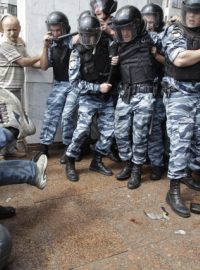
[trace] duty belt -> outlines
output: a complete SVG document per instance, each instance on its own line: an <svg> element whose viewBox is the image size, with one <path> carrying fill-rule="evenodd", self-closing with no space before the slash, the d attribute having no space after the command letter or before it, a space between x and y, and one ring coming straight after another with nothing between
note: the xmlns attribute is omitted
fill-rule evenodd
<svg viewBox="0 0 200 270"><path fill-rule="evenodd" d="M149 83L133 84L132 85L127 83L123 84L121 86L120 96L125 103L129 104L131 96L135 95L139 93L153 93L153 88L154 90L153 83Z"/></svg>

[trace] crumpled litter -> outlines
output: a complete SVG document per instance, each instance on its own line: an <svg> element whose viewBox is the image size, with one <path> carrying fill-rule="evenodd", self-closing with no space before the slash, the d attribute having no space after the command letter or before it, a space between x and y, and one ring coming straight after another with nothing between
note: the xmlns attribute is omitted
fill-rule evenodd
<svg viewBox="0 0 200 270"><path fill-rule="evenodd" d="M183 230L178 230L174 232L174 234L185 235L187 233Z"/></svg>
<svg viewBox="0 0 200 270"><path fill-rule="evenodd" d="M161 213L156 213L148 212L144 211L145 215L151 219L154 220L169 220L169 216L168 216L169 214L165 209L164 207L161 207L162 211Z"/></svg>

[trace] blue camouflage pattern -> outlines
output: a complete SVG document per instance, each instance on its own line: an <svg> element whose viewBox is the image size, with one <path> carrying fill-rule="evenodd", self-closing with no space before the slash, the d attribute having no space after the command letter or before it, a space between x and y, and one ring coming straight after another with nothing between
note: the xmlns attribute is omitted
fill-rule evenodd
<svg viewBox="0 0 200 270"><path fill-rule="evenodd" d="M56 133L60 121L61 119L62 141L67 147L71 142L72 136L76 126L76 119L75 115L77 111L78 106L78 102L76 92L68 81L58 81L54 80L52 90L47 100L45 114L44 112L43 125L41 131L40 139L40 143L48 145L53 143ZM54 41L48 51L48 57L49 67L52 67L53 65L51 54L51 48L58 45ZM63 42L68 48L72 49L72 42L71 38L66 38Z"/></svg>
<svg viewBox="0 0 200 270"><path fill-rule="evenodd" d="M177 81L171 77L164 77L163 79L164 93L164 103L166 108L167 122L167 131L170 142L170 155L168 171L168 179L180 179L186 176L186 172L188 168L195 171L200 169L200 82L187 82ZM177 55L181 52L187 49L187 40L180 34L174 34L174 25L165 30L162 41L163 45L163 50L168 58L173 62Z"/></svg>
<svg viewBox="0 0 200 270"><path fill-rule="evenodd" d="M164 162L165 142L166 138L165 139L166 131L165 133L166 125L166 114L165 107L163 102L163 98L164 97L160 96L158 98L157 96L154 105L153 113L151 121L153 121L151 131L148 138L148 155L150 162L151 166L153 167L155 166L162 167L165 165Z"/></svg>
<svg viewBox="0 0 200 270"><path fill-rule="evenodd" d="M146 160L147 150L147 146L149 129L151 118L153 111L153 106L155 99L152 93L138 93L131 96L130 103L128 104L122 101L119 93L119 95L115 112L115 136L120 158L124 161L130 160L134 163L140 165L144 164ZM152 41L152 46L156 45L159 50L161 49L161 40L158 34L154 32L149 32L149 35ZM145 89L145 86L140 87Z"/></svg>
<svg viewBox="0 0 200 270"><path fill-rule="evenodd" d="M78 89L76 93L79 98L79 102L78 117L77 126L75 130L73 135L72 142L69 146L67 150L66 155L71 157L78 158L81 150L82 145L87 136L89 136L91 123L92 123L93 117L96 113L98 115L97 120L97 124L100 135L98 140L95 146L95 150L103 155L108 155L110 151L111 146L114 134L114 113L113 102L112 97L106 98L105 99L105 95L100 93L100 86L99 82L93 83L82 80L80 72L81 63L79 54L78 50L74 49L71 54L70 60L69 71L69 79L72 85L76 89Z"/></svg>
<svg viewBox="0 0 200 270"><path fill-rule="evenodd" d="M138 93L131 96L130 103L128 104L122 101L121 97L119 96L117 104L115 111L115 136L119 152L119 157L124 161L132 160L131 161L136 164L144 164L146 160L147 148L148 135L150 122L153 110L153 106L155 99L152 93Z"/></svg>
<svg viewBox="0 0 200 270"><path fill-rule="evenodd" d="M62 134L62 138L63 144L68 145L71 143L71 139L73 134L73 132L76 126L76 118L71 116L76 113L77 106L77 102L74 98L72 94L71 95L72 88L69 82L61 81L63 82L54 81L53 88L47 100L46 109L44 115L42 128L40 138L41 143L48 145L53 143L59 123L60 119L62 118L61 124Z"/></svg>

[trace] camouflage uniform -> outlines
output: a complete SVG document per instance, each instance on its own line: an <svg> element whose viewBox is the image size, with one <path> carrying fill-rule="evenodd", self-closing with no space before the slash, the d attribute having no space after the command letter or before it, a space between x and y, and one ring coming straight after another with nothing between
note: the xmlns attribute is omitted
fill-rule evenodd
<svg viewBox="0 0 200 270"><path fill-rule="evenodd" d="M75 130L73 135L72 142L69 146L67 150L67 156L71 157L78 158L81 150L81 146L86 138L89 134L90 130L90 126L92 122L93 116L98 112L97 124L100 134L100 136L95 146L95 150L103 155L107 155L110 151L110 149L114 133L114 111L112 97L104 98L107 96L100 93L100 82L89 82L82 79L80 70L81 66L81 62L79 52L76 48L72 52L70 60L69 75L70 81L74 87L79 89L80 93L79 100L79 104L77 128Z"/></svg>
<svg viewBox="0 0 200 270"><path fill-rule="evenodd" d="M148 156L150 160L151 166L155 166L162 167L164 166L164 162L165 142L165 134L166 118L166 114L165 107L163 103L163 96L160 92L159 96L156 96L156 100L154 106L152 127L149 138L148 139Z"/></svg>
<svg viewBox="0 0 200 270"><path fill-rule="evenodd" d="M41 131L40 140L42 144L48 145L53 143L54 139L61 115L62 115L62 138L63 144L68 145L70 144L73 133L76 123L75 118L71 116L75 113L77 108L78 102L76 98L76 90L72 88L68 80L54 80L53 87L47 101L47 107L44 116L43 122L43 126ZM59 45L55 42L53 42L48 52L49 63L49 67L54 67L54 74L56 70L52 58L52 49ZM69 49L73 48L72 47L71 39L64 39L64 45ZM68 72L67 70L64 72ZM75 93L72 92L75 91Z"/></svg>
<svg viewBox="0 0 200 270"><path fill-rule="evenodd" d="M170 141L170 156L168 174L169 179L180 179L187 176L186 169L188 168L195 171L200 169L200 96L200 82L194 81L193 82L176 80L170 76L163 77L164 92L165 90L164 101L166 107L167 123L167 130ZM162 42L166 57L172 62L180 52L187 50L187 41L180 30L175 24L166 29Z"/></svg>
<svg viewBox="0 0 200 270"><path fill-rule="evenodd" d="M139 94L132 95L129 104L127 104L119 97L115 112L115 134L120 156L123 161L132 160L133 163L138 164L142 164L146 161L147 140L149 125L153 109L154 98L152 93L146 93L148 94L141 93L137 93Z"/></svg>
<svg viewBox="0 0 200 270"><path fill-rule="evenodd" d="M134 164L143 165L146 159L147 145L148 134L150 122L153 111L153 105L155 101L153 94L153 81L155 77L153 74L153 69L152 67L152 71L148 72L146 71L145 67L141 68L139 62L138 67L136 66L133 68L138 69L138 72L132 72L132 77L139 76L144 77L146 73L150 78L137 78L136 80L141 80L141 83L134 83L134 79L129 77L131 76L125 71L123 77L123 70L122 73L122 80L124 83L120 92L115 112L115 135L118 147L120 158L124 161L131 160ZM146 34L145 38L147 41L145 46L149 46L149 50L158 39L156 34ZM130 95L128 102L124 100L124 96L128 95L125 82L129 81L133 81L129 83L131 90L129 93ZM144 56L147 60L145 61L154 61L150 59L152 57L145 49ZM121 47L126 46L125 50L131 50L132 43L128 45L121 45ZM144 36L139 37L137 42L143 42ZM132 58L137 57L134 54L134 50L133 48ZM120 70L121 68L123 63L120 63ZM119 53L120 59L121 59L120 51ZM129 58L131 63L132 59ZM151 75L147 74L151 72ZM123 55L123 48L122 53Z"/></svg>

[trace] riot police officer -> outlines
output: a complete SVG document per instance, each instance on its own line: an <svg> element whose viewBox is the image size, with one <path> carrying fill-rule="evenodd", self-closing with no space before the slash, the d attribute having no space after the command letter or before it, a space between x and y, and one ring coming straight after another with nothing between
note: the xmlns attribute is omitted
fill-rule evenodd
<svg viewBox="0 0 200 270"><path fill-rule="evenodd" d="M111 27L113 17L112 15L117 9L118 2L113 0L90 0L90 4L92 13L96 16L99 21L101 25L102 33L102 35L104 39L108 39L108 41L110 45L110 55L114 55L115 53L116 44L113 40L115 39L115 32ZM112 80L112 93L114 105L114 107L116 106L118 95L118 85L120 81L120 75L119 71L117 67L116 66L113 70L111 78ZM114 161L117 162L121 161L118 154L118 151L115 138L114 137L113 142L111 147L111 151L109 155L109 158ZM94 135L98 138L99 133L98 135L96 124L96 119L94 118L93 124L91 128L91 136L95 137L94 136Z"/></svg>
<svg viewBox="0 0 200 270"><path fill-rule="evenodd" d="M163 80L165 94L164 95L164 100L166 108L167 120L167 130L170 141L170 155L168 171L168 177L170 180L170 188L167 194L166 200L176 214L186 218L190 216L190 211L183 201L180 191L180 184L182 183L193 189L200 191L200 183L195 181L192 177L191 171L198 171L200 167L200 93L200 4L200 0L185 0L182 4L182 18L181 23L177 21L166 29L162 39L166 62L165 73Z"/></svg>
<svg viewBox="0 0 200 270"><path fill-rule="evenodd" d="M143 18L146 22L147 26L146 27L148 31L154 31L159 33L163 31L164 24L163 19L163 12L162 8L158 5L153 3L151 3L146 5L141 9L141 13L143 17Z"/></svg>
<svg viewBox="0 0 200 270"><path fill-rule="evenodd" d="M163 93L161 84L164 73L164 57L161 53L157 51L156 47L153 46L152 53L155 57L156 77L154 83L154 95L156 99L154 106L154 109L152 117L151 122L149 133L148 144L148 156L150 161L151 167L152 172L150 176L151 180L160 180L164 171L164 167L165 163L164 159L165 149L168 144L166 143L168 142L166 134L166 115L165 108L163 102ZM146 22L146 28L149 32L154 31L160 33L164 30L163 28L164 24L163 19L163 10L159 5L151 3L144 6L141 11L143 18Z"/></svg>
<svg viewBox="0 0 200 270"><path fill-rule="evenodd" d="M111 23L112 19L111 13L112 15L117 9L117 1L111 0L90 0L90 4L92 11L92 12L98 19L101 25L102 30L106 33L111 37L114 37L115 33L111 28L109 24Z"/></svg>
<svg viewBox="0 0 200 270"><path fill-rule="evenodd" d="M46 22L48 31L44 38L44 43L42 55L41 60L41 68L46 71L49 67L53 67L54 80L53 87L47 101L47 106L46 110L44 114L43 124L41 132L40 139L42 146L42 152L48 155L48 146L53 143L56 132L62 113L63 113L64 117L62 117L62 141L66 148L70 144L73 132L75 128L76 122L72 116L75 111L77 107L76 101L75 103L72 95L73 93L72 88L69 82L68 71L70 53L73 46L71 37L59 40L59 37L70 32L70 27L69 22L67 16L63 13L59 11L54 11L47 16ZM65 164L65 159L63 156L60 161Z"/></svg>
<svg viewBox="0 0 200 270"><path fill-rule="evenodd" d="M113 23L116 33L116 37L120 43L118 52L119 56L119 60L122 82L121 88L115 112L115 135L119 151L120 157L126 164L120 173L115 177L119 180L123 180L131 177L128 182L128 188L133 189L138 188L141 183L141 169L146 159L147 145L147 141L149 126L153 109L153 104L155 100L153 96L153 84L156 73L153 64L153 56L150 52L154 43L145 28L145 24L143 20L140 12L136 7L128 5L123 7L117 11Z"/></svg>
<svg viewBox="0 0 200 270"><path fill-rule="evenodd" d="M114 111L112 97L108 92L111 90L112 85L106 82L107 81L110 65L109 53L108 48L109 45L107 41L101 38L102 31L98 20L95 16L88 15L80 19L78 27L80 42L72 52L70 59L69 75L71 84L80 90L78 118L77 127L74 132L72 142L69 146L66 153L67 156L66 171L67 178L71 181L77 181L79 178L75 168L75 159L79 156L81 147L89 131L93 116L97 113L98 116L97 121L100 136L95 146L94 157L90 165L90 170L92 170L108 176L112 175L111 169L105 166L102 161L102 157L110 152L110 149L114 133Z"/></svg>

